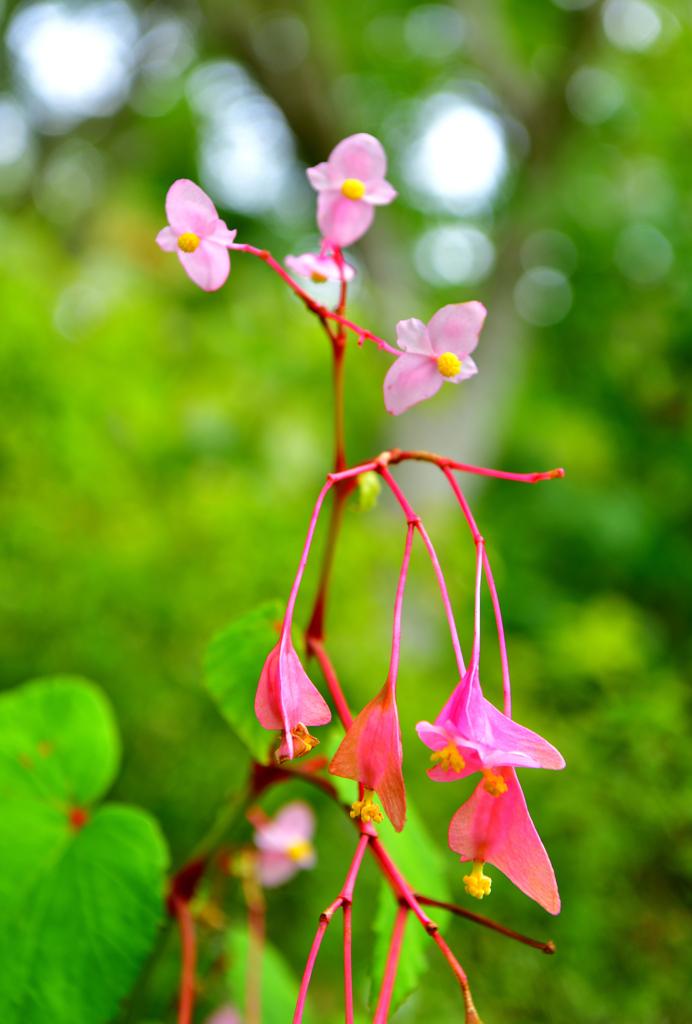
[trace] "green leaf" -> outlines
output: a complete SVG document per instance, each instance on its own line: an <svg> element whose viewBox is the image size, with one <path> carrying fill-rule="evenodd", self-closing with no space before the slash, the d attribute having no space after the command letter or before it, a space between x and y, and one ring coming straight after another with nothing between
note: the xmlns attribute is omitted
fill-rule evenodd
<svg viewBox="0 0 692 1024"><path fill-rule="evenodd" d="M408 801L406 826L401 833L396 833L386 818L378 827L381 839L396 864L415 891L444 902L451 902L451 897L445 878L446 858L427 830L415 807ZM393 994L391 1012L396 1010L418 986L427 966L427 953L432 941L413 914L409 912ZM385 966L398 906L387 883L382 880L373 927L375 935L372 976L374 992L379 992ZM432 908L430 915L441 928L449 920L449 913Z"/></svg>
<svg viewBox="0 0 692 1024"><path fill-rule="evenodd" d="M254 712L254 700L261 671L267 656L278 640L277 623L281 622L284 609L280 602L274 601L265 604L230 625L214 637L207 650L205 661L205 685L218 704L222 713L239 738L248 748L255 760L263 764L269 763L273 735L260 725Z"/></svg>
<svg viewBox="0 0 692 1024"><path fill-rule="evenodd" d="M285 1024L293 1018L299 991L299 981L277 949L267 941L264 946L262 966L262 1024ZM229 970L228 978L233 1004L239 1009L244 1017L247 974L248 930L244 924L236 924L229 929L228 938ZM308 1024L311 1018L306 1004L306 1010L303 1020Z"/></svg>
<svg viewBox="0 0 692 1024"><path fill-rule="evenodd" d="M119 742L111 709L102 694L91 684L79 679L59 678L32 682L0 698L0 996L0 1021L7 1024L102 1024L116 1012L119 1000L129 991L153 943L161 917L167 851L156 822L142 810L114 804L93 810L89 805L109 787L119 763Z"/></svg>

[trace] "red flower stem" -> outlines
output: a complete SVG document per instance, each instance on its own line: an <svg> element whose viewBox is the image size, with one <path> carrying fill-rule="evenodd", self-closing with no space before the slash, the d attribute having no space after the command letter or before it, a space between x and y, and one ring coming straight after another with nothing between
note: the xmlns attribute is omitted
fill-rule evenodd
<svg viewBox="0 0 692 1024"><path fill-rule="evenodd" d="M346 701L337 676L322 641L312 637L308 634L307 638L308 650L316 657L324 676L341 721L345 729L348 730L353 721L353 716Z"/></svg>
<svg viewBox="0 0 692 1024"><path fill-rule="evenodd" d="M426 930L431 934L437 930L437 925L421 908L409 884L396 866L378 838L370 839L372 849L383 871L388 877L391 884L396 887L398 897L403 899L418 918Z"/></svg>
<svg viewBox="0 0 692 1024"><path fill-rule="evenodd" d="M314 639L320 641L324 639L324 626L331 573L339 534L348 497L355 485L353 478L337 481L331 512L318 587L311 615L306 632L306 639L309 649L310 641Z"/></svg>
<svg viewBox="0 0 692 1024"><path fill-rule="evenodd" d="M481 588L483 568L483 560L484 542L482 537L478 536L476 539L477 558L475 588L474 613L474 627L473 644L471 661L471 665L477 672L480 659L481 623L480 605L481 599Z"/></svg>
<svg viewBox="0 0 692 1024"><path fill-rule="evenodd" d="M353 988L352 977L352 904L345 902L343 906L344 961L345 1018L345 1024L354 1024Z"/></svg>
<svg viewBox="0 0 692 1024"><path fill-rule="evenodd" d="M547 954L555 954L555 945L553 941L543 942L535 940L502 925L484 916L457 905L435 900L416 893L416 898L419 903L427 906L431 906L446 910L454 914L465 918L515 940L539 950Z"/></svg>
<svg viewBox="0 0 692 1024"><path fill-rule="evenodd" d="M377 1005L372 1024L386 1024L392 997L403 939L408 916L409 908L405 905L399 905L392 935Z"/></svg>
<svg viewBox="0 0 692 1024"><path fill-rule="evenodd" d="M455 957L438 931L433 932L433 938L443 953L460 985L464 1001L465 1011L465 1024L481 1024L480 1019L475 1008L471 995L467 977L463 969Z"/></svg>
<svg viewBox="0 0 692 1024"><path fill-rule="evenodd" d="M196 939L194 923L188 901L175 894L170 898L170 904L179 926L181 946L182 963L177 1024L191 1024L194 1006L195 994Z"/></svg>
<svg viewBox="0 0 692 1024"><path fill-rule="evenodd" d="M414 527L414 522L409 522L402 565L395 599L391 657L388 675L388 683L391 690L395 689L398 670L401 639L401 618L405 585L410 561Z"/></svg>
<svg viewBox="0 0 692 1024"><path fill-rule="evenodd" d="M413 460L433 462L441 468L448 467L455 470L502 479L521 482L534 483L549 479L562 478L566 475L563 468L557 468L549 471L524 474L495 470L454 461L450 458L425 451L402 451L395 448L389 452L389 464L394 464L402 461Z"/></svg>
<svg viewBox="0 0 692 1024"><path fill-rule="evenodd" d="M322 916L319 922L315 938L312 945L303 976L292 1024L301 1024L304 1010L305 1002L314 964L323 938L327 928L330 919Z"/></svg>

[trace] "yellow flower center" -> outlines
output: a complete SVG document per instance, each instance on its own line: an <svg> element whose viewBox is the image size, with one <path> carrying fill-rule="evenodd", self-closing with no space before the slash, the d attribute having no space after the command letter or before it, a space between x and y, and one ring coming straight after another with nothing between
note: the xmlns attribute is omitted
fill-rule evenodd
<svg viewBox="0 0 692 1024"><path fill-rule="evenodd" d="M311 280L315 283L323 283L327 281L327 277L315 271L313 271L311 275Z"/></svg>
<svg viewBox="0 0 692 1024"><path fill-rule="evenodd" d="M472 870L470 875L463 876L466 893L476 898L482 899L484 895L490 894L491 888L491 878L483 874L484 861L474 861Z"/></svg>
<svg viewBox="0 0 692 1024"><path fill-rule="evenodd" d="M465 766L465 762L454 743L450 743L444 748L435 752L430 756L430 760L434 763L440 760L442 769L447 772L451 769L455 772L461 771Z"/></svg>
<svg viewBox="0 0 692 1024"><path fill-rule="evenodd" d="M197 249L200 243L200 238L195 233L188 232L181 234L178 239L178 247L183 251L187 253L192 253Z"/></svg>
<svg viewBox="0 0 692 1024"><path fill-rule="evenodd" d="M373 802L374 790L365 789L363 800L354 801L350 815L352 818L361 817L361 820L366 823L372 819L377 823L383 822L383 816L379 806Z"/></svg>
<svg viewBox="0 0 692 1024"><path fill-rule="evenodd" d="M312 844L307 840L299 841L287 848L286 852L288 857L293 861L298 862L311 854L312 850Z"/></svg>
<svg viewBox="0 0 692 1024"><path fill-rule="evenodd" d="M365 192L365 184L360 179L354 178L348 178L343 182L341 190L344 196L352 200L357 200L361 199Z"/></svg>
<svg viewBox="0 0 692 1024"><path fill-rule="evenodd" d="M461 368L461 362L457 356L451 352L445 352L438 358L437 363L439 371L445 378L450 378L458 374Z"/></svg>
<svg viewBox="0 0 692 1024"><path fill-rule="evenodd" d="M483 769L485 780L483 784L485 790L494 797L498 797L507 791L507 784L501 775L496 775L489 769Z"/></svg>

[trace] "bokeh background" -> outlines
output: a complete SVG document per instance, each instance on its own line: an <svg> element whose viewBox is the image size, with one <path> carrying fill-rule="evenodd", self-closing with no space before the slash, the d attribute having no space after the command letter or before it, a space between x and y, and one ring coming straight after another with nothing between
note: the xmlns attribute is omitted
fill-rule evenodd
<svg viewBox="0 0 692 1024"><path fill-rule="evenodd" d="M692 1020L692 800L690 724L692 266L692 8L687 0L481 0L421 5L397 0L152 2L40 0L4 9L0 143L2 341L0 345L0 677L5 688L56 671L86 675L108 691L124 734L124 763L114 795L156 813L180 865L247 771L247 756L202 687L202 654L212 634L264 600L287 597L312 504L331 459L330 353L318 327L261 262L237 254L227 286L206 296L154 242L170 182L190 176L208 190L240 240L271 249L279 259L315 246L314 198L303 173L347 134L366 130L383 140L399 197L349 255L359 271L350 314L392 342L397 319L429 316L443 304L480 298L490 311L477 353L480 375L394 420L383 411L380 386L390 357L352 344L347 361L348 449L353 462L392 445L426 447L469 461L522 472L564 465L566 479L531 486L468 479L468 492L496 572L508 633L516 718L554 741L569 763L564 773L522 773L530 809L554 863L563 899L562 916L553 920L493 870L493 894L481 907L464 895L458 858L446 849L446 824L472 787L432 785L413 724L435 715L456 680L439 598L422 547L416 550L406 595L400 698L407 789L442 857L430 865L457 901L558 946L552 958L456 920L445 931L466 969L484 1022L678 1024ZM376 511L347 513L330 612L329 647L354 707L362 706L381 685L387 667L391 607L404 536L403 520L384 495ZM328 802L290 786L266 806L299 794L319 812L319 868L270 895L269 935L295 973L301 971L319 912L339 889L354 844L349 826ZM431 466L405 466L396 473L432 532L449 579L465 648L470 648L474 551L466 526ZM174 1019L175 941L123 1011L122 1021L166 1024ZM458 992L433 956L421 989L397 1013L403 1023L459 1018ZM365 1021L377 877L367 864L355 909L358 1012ZM338 935L329 938L315 977L313 1013L320 1022L341 1019ZM488 696L498 699L500 680L491 608L485 608L483 678ZM200 1021L226 993L218 979L201 990ZM316 561L308 572L298 620L308 615ZM230 890L225 912L242 915L240 895Z"/></svg>

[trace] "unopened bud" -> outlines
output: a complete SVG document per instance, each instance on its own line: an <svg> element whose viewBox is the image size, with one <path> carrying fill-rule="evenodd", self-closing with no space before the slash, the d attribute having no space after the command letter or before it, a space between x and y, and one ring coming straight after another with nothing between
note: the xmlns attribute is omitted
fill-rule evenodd
<svg viewBox="0 0 692 1024"><path fill-rule="evenodd" d="M358 486L359 499L356 509L360 512L365 512L370 510L376 506L381 489L381 483L379 474L372 470L359 474L356 479Z"/></svg>

